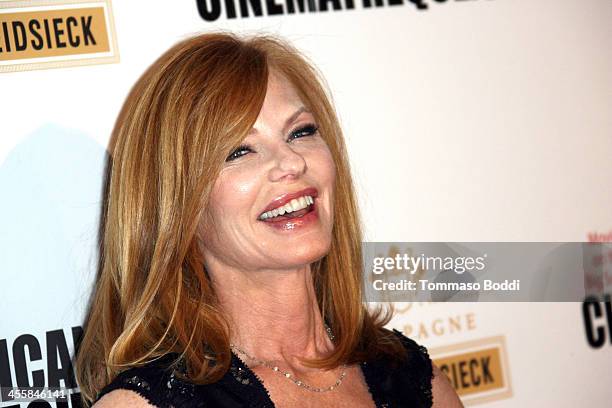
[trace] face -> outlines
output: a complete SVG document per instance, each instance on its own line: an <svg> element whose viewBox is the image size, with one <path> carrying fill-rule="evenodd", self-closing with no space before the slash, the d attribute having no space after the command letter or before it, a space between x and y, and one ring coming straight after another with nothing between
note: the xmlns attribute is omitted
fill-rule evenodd
<svg viewBox="0 0 612 408"><path fill-rule="evenodd" d="M315 118L305 107L291 83L282 76L271 74L264 103L252 130L243 141L242 146L229 155L212 190L207 215L201 226L203 251L207 266L219 269L230 267L241 270L285 270L302 267L321 258L329 251L333 221L333 199L335 184L335 166L329 148L317 129Z"/></svg>

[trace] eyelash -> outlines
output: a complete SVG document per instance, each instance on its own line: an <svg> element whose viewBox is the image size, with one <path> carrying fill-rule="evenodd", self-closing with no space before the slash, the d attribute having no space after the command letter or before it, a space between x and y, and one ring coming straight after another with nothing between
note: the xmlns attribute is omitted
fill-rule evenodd
<svg viewBox="0 0 612 408"><path fill-rule="evenodd" d="M295 130L290 133L289 140L295 140L295 138L291 138L296 135L303 132L308 132L307 136L313 136L318 131L318 127L314 124L310 123L303 126ZM234 160L245 155L246 154L242 154L235 157L236 153L247 150L251 150L250 146L243 144L238 147L227 157L226 162ZM298 139L305 136L299 136Z"/></svg>

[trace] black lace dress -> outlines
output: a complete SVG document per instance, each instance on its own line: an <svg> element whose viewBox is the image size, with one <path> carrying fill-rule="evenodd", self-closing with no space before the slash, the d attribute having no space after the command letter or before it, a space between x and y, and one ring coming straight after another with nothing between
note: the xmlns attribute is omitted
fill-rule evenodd
<svg viewBox="0 0 612 408"><path fill-rule="evenodd" d="M97 399L115 389L133 390L148 400L151 404L161 408L179 407L224 408L274 408L274 404L260 379L233 352L230 370L217 382L212 384L198 385L183 381L176 377L173 370L168 369L169 362L178 356L170 354L144 366L131 368L121 373L98 394ZM391 362L380 359L360 363L368 387L377 408L398 408L402 407L423 408L432 406L431 382L432 378L432 364L426 349L398 331L394 330L410 353L408 361L393 369Z"/></svg>

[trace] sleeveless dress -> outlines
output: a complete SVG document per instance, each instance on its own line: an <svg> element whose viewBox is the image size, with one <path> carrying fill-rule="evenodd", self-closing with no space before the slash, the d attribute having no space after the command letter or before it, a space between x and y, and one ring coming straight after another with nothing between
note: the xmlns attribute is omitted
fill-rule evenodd
<svg viewBox="0 0 612 408"><path fill-rule="evenodd" d="M232 352L230 368L218 382L210 384L200 385L184 381L176 377L174 370L168 368L169 363L178 356L173 353L140 367L134 367L122 372L110 383L99 392L96 401L109 392L116 389L132 390L148 400L150 404L163 408L195 407L204 408L275 408L274 404L259 377ZM409 358L399 366L383 359L365 361L360 363L368 388L377 408L430 408L432 404L432 364L426 348L394 329L393 331L400 339L408 351Z"/></svg>

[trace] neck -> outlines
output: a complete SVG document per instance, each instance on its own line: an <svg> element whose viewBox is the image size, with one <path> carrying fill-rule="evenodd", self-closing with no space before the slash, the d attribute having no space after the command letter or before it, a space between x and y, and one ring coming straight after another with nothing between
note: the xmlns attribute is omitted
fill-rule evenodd
<svg viewBox="0 0 612 408"><path fill-rule="evenodd" d="M212 280L222 308L229 320L231 329L229 341L250 354L262 360L283 360L291 364L297 362L297 357L306 358L318 358L328 355L334 347L327 334L317 303L310 266L290 270L272 270L242 271L223 268L223 281L215 279L216 275L211 273Z"/></svg>

